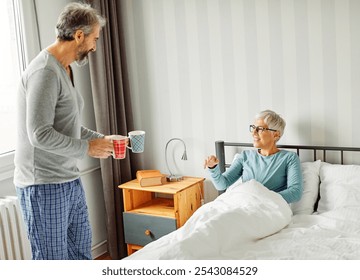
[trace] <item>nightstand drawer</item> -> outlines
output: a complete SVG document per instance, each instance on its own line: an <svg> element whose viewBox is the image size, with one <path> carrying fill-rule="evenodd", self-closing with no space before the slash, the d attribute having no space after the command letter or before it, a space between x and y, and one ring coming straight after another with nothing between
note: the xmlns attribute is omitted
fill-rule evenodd
<svg viewBox="0 0 360 280"><path fill-rule="evenodd" d="M143 246L175 230L176 228L176 219L146 215L144 215L124 212L123 215L125 235L125 243L131 244L135 244Z"/></svg>

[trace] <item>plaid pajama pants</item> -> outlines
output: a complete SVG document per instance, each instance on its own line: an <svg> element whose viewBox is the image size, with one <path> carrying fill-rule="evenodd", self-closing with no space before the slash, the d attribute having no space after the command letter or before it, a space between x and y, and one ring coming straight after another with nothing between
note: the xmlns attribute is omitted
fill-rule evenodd
<svg viewBox="0 0 360 280"><path fill-rule="evenodd" d="M34 185L23 188L16 187L17 194L19 198L23 216L31 246L33 259L59 260L92 259L91 252L91 230L88 218L88 211L83 188L80 179L71 182L56 184L50 184Z"/></svg>

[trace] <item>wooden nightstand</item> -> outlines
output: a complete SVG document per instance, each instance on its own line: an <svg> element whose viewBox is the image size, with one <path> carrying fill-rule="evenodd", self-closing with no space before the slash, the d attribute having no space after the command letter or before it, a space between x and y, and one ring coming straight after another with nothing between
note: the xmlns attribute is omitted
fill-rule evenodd
<svg viewBox="0 0 360 280"><path fill-rule="evenodd" d="M123 191L124 211L123 215L125 239L129 255L149 243L169 233L182 226L187 220L201 205L201 200L203 197L203 186L204 178L190 177L184 177L183 180L176 182L168 182L159 186L145 187L141 187L136 179L128 182L119 186Z"/></svg>

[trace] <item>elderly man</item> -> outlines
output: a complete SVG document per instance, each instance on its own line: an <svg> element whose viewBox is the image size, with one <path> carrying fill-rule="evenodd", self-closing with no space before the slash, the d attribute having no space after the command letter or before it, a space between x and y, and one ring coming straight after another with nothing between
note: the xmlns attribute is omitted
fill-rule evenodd
<svg viewBox="0 0 360 280"><path fill-rule="evenodd" d="M73 73L70 65L74 62L78 65L86 65L89 53L95 51L100 32L105 23L105 19L94 9L88 4L70 3L64 9L60 15L56 26L57 38L55 42L40 52L38 56L32 61L22 76L18 92L18 131L15 158L15 167L14 182L20 202L31 245L33 259L91 259L91 230L88 218L88 211L77 165L77 160L82 159L87 155L98 158L106 158L111 154L113 147L110 137L90 130L81 125L81 113L83 109L83 99L75 86Z"/></svg>

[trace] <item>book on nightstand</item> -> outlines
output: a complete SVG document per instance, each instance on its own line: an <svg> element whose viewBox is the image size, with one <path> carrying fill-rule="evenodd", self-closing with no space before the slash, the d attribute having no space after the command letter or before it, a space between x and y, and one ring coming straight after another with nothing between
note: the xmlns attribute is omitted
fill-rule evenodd
<svg viewBox="0 0 360 280"><path fill-rule="evenodd" d="M140 186L144 187L151 186L155 186L164 184L166 181L166 176L162 174L159 170L138 170L136 174L137 179L140 185Z"/></svg>

